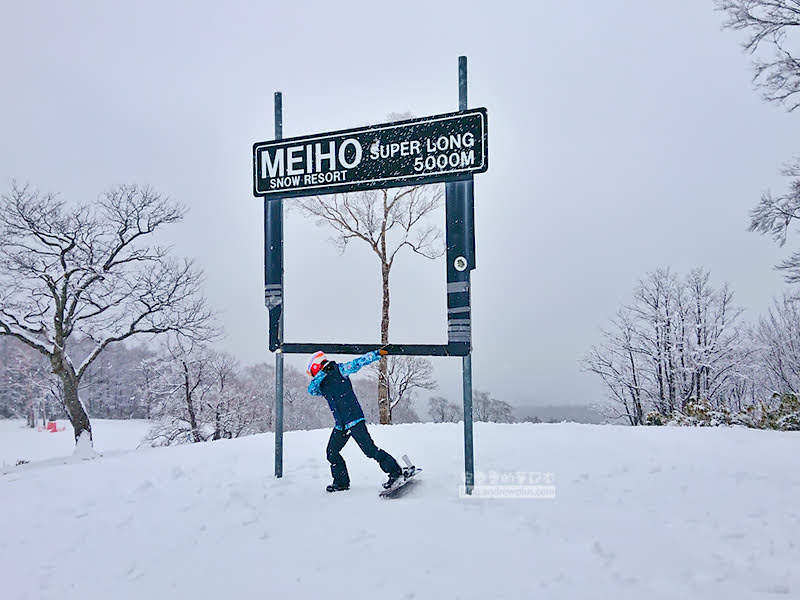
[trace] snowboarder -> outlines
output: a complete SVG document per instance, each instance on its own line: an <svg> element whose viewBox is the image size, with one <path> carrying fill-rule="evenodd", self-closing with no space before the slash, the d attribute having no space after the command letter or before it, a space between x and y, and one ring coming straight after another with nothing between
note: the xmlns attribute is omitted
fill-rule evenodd
<svg viewBox="0 0 800 600"><path fill-rule="evenodd" d="M327 446L327 458L330 463L333 482L325 488L329 492L343 491L349 489L350 481L345 461L340 452L352 435L356 442L366 456L377 461L384 472L388 474L388 481L382 485L388 489L404 474L396 460L384 450L378 448L368 432L363 411L354 392L349 376L363 367L376 361L388 353L384 348L366 354L344 364L339 364L328 359L322 351L315 353L308 362L307 373L312 378L307 391L312 395L325 397L336 421Z"/></svg>

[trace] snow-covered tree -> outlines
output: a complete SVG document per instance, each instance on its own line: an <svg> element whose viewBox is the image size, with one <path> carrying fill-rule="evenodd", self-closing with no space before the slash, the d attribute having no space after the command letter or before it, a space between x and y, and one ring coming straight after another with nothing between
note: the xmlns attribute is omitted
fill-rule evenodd
<svg viewBox="0 0 800 600"><path fill-rule="evenodd" d="M169 250L152 243L153 235L165 226L179 221L184 215L183 208L149 188L134 186L116 186L92 203L71 205L51 194L42 194L28 188L14 185L0 203L0 335L11 336L40 352L49 362L53 372L60 380L63 406L73 427L76 441L85 434L91 443L91 427L89 415L79 396L79 387L90 366L109 345L143 334L160 334L169 332L196 337L208 335L210 313L200 294L201 275L191 262L171 259ZM76 339L92 340L91 352L78 363L74 358L73 347Z"/></svg>
<svg viewBox="0 0 800 600"><path fill-rule="evenodd" d="M644 424L646 404L643 399L644 391L643 383L644 377L642 359L645 353L638 347L636 321L630 308L624 307L619 310L610 327L601 331L603 341L592 349L583 362L588 370L600 376L606 386L613 401L621 407L621 412L606 416L613 418L624 416L631 426Z"/></svg>
<svg viewBox="0 0 800 600"><path fill-rule="evenodd" d="M752 335L756 359L754 374L759 396L783 395L789 393L800 394L800 300L787 292L780 300L776 300L767 314L761 317L753 328Z"/></svg>
<svg viewBox="0 0 800 600"><path fill-rule="evenodd" d="M489 392L477 389L473 391L473 415L476 422L512 423L514 420L511 406L506 402L492 398Z"/></svg>
<svg viewBox="0 0 800 600"><path fill-rule="evenodd" d="M29 427L35 427L38 423L43 426L51 419L61 418L63 412L59 401L60 391L57 379L53 376L46 360L35 350L9 337L0 337L0 394L0 418L25 418Z"/></svg>
<svg viewBox="0 0 800 600"><path fill-rule="evenodd" d="M270 386L261 376L269 377L271 373L255 366L242 373L237 362L232 356L203 345L185 345L172 340L158 364L150 367L153 373L151 392L155 398L151 411L154 423L149 439L155 446L233 438L267 431L271 424L273 399L269 392Z"/></svg>
<svg viewBox="0 0 800 600"><path fill-rule="evenodd" d="M783 106L790 112L796 110L800 104L800 3L796 0L715 0L718 9L725 14L724 28L745 32L746 36L743 46L747 52L754 56L755 84L761 89L766 100ZM770 190L763 194L758 204L751 212L750 230L770 235L781 245L785 244L790 226L800 217L800 158L793 158L784 166L782 174L789 178L788 191L776 196ZM794 283L800 282L800 252L795 252L777 266L786 272L787 281Z"/></svg>
<svg viewBox="0 0 800 600"><path fill-rule="evenodd" d="M659 269L641 280L634 294L633 301L619 310L610 327L604 330L602 343L592 348L583 362L586 369L599 375L608 388L611 397L622 410L616 416L624 416L632 426L644 424L649 411L669 419L676 410L682 410L689 399L702 400L714 406L728 405L733 397L741 393L742 376L747 370L749 352L746 339L738 322L742 310L733 305L733 295L727 285L717 288L711 285L709 272L697 268L682 279L667 269Z"/></svg>
<svg viewBox="0 0 800 600"><path fill-rule="evenodd" d="M93 417L117 419L148 418L147 375L146 365L156 353L144 346L120 343L109 346L98 359L94 361L85 374L81 386L81 398L87 410ZM80 361L91 351L93 342L80 340L76 346L76 355Z"/></svg>
<svg viewBox="0 0 800 600"><path fill-rule="evenodd" d="M197 442L205 441L211 434L203 425L207 420L202 413L206 411L206 396L213 386L210 363L211 359L205 347L197 345L176 342L169 345L166 355L162 357L158 366L155 384L155 395L157 399L151 412L154 422L149 438L153 445L162 446L178 443Z"/></svg>
<svg viewBox="0 0 800 600"><path fill-rule="evenodd" d="M274 426L275 384L275 371L274 366L266 363L259 363L245 367L241 372L239 389L244 398L243 402L253 413L257 415L255 429L261 432L273 430ZM286 376L291 372L286 368Z"/></svg>
<svg viewBox="0 0 800 600"><path fill-rule="evenodd" d="M800 35L800 3L796 0L715 0L716 8L725 13L724 28L745 32L747 36L743 44L746 51L755 57L755 82L761 89L766 100L783 105L791 112L800 106L800 60L798 42Z"/></svg>
<svg viewBox="0 0 800 600"><path fill-rule="evenodd" d="M334 422L326 401L322 397L309 395L307 389L309 381L305 373L293 367L287 367L284 374L285 424L286 429L312 429L325 427Z"/></svg>
<svg viewBox="0 0 800 600"><path fill-rule="evenodd" d="M429 399L429 406L428 411L434 423L455 422L459 420L461 412L461 407L454 403L450 402L445 398L441 396L434 396Z"/></svg>

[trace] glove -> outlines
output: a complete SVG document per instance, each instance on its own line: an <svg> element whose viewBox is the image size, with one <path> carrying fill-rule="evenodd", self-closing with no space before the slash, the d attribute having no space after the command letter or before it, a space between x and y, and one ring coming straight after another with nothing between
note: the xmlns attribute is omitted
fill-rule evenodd
<svg viewBox="0 0 800 600"><path fill-rule="evenodd" d="M386 349L382 348L378 350L379 355L384 356L388 355L389 353Z"/></svg>

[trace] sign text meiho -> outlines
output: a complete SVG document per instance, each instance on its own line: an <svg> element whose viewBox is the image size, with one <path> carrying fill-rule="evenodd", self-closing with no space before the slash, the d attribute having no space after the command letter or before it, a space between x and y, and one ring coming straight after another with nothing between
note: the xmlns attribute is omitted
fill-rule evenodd
<svg viewBox="0 0 800 600"><path fill-rule="evenodd" d="M363 158L363 149L358 139L348 138L339 144L338 149L336 140L277 148L272 151L268 150L261 154L261 172L268 175L270 182L270 188L296 186L301 184L306 185L343 181L345 173L338 168L350 169L358 165Z"/></svg>

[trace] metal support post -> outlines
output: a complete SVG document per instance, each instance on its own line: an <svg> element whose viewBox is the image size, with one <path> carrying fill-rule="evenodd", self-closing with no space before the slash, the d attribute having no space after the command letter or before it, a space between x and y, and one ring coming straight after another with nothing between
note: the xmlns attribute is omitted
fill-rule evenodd
<svg viewBox="0 0 800 600"><path fill-rule="evenodd" d="M468 495L472 494L474 483L473 417L472 386L471 339L470 342L470 352L462 358L463 390L465 473L465 490ZM467 110L468 105L467 92L467 56L459 56L458 64L459 110ZM472 182L458 182L458 186L465 186L464 192L469 209L471 209L473 201L472 193L473 189ZM466 271L467 294L471 296L470 281L470 269L474 267L474 255L473 262Z"/></svg>
<svg viewBox="0 0 800 600"><path fill-rule="evenodd" d="M276 349L275 378L276 389L275 398L275 478L281 478L283 471L284 396L284 354L281 348ZM275 203L272 208L273 216L277 217L277 224L280 228L279 244L280 278L280 284L281 300L283 295L283 198L278 198L267 202ZM282 139L282 92L275 92L274 99L274 127L276 140ZM278 336L281 343L283 342L283 313L281 304L281 309L278 327Z"/></svg>

